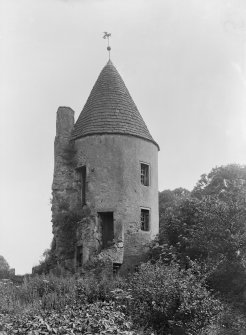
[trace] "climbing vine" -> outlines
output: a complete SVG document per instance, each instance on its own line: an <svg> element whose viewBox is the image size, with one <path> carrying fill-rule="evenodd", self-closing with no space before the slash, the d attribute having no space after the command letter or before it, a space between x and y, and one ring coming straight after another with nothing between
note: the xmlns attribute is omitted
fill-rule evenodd
<svg viewBox="0 0 246 335"><path fill-rule="evenodd" d="M77 231L80 221L85 217L85 213L81 210L70 210L63 212L59 212L54 219L54 223L57 227L57 232L59 237L58 252L58 257L60 260L71 259L74 257L74 253L75 247L77 240Z"/></svg>

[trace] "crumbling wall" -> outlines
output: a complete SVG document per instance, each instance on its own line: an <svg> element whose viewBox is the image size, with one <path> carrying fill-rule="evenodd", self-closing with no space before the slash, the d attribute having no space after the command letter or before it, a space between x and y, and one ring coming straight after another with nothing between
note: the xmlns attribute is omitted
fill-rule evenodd
<svg viewBox="0 0 246 335"><path fill-rule="evenodd" d="M78 202L78 194L75 185L75 173L73 163L74 156L75 154L74 143L70 141L71 132L74 126L74 111L68 107L59 107L57 112L56 127L56 134L54 146L54 171L52 189L52 212L53 232L56 243L56 252L58 256L61 248L62 248L58 233L59 227L59 223L57 220L58 214L71 210Z"/></svg>

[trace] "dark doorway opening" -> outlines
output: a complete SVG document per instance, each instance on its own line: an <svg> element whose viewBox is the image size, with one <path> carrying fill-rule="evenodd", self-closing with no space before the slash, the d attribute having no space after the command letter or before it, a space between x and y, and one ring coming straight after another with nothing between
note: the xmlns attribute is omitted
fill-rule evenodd
<svg viewBox="0 0 246 335"><path fill-rule="evenodd" d="M122 264L120 263L113 263L113 275L117 275L117 274L119 271Z"/></svg>
<svg viewBox="0 0 246 335"><path fill-rule="evenodd" d="M102 233L102 247L105 248L106 248L113 244L112 243L114 238L114 231L113 216L113 212L102 212L98 213L100 221Z"/></svg>
<svg viewBox="0 0 246 335"><path fill-rule="evenodd" d="M77 267L81 267L82 266L83 256L83 250L82 246L77 246L76 255L76 259Z"/></svg>

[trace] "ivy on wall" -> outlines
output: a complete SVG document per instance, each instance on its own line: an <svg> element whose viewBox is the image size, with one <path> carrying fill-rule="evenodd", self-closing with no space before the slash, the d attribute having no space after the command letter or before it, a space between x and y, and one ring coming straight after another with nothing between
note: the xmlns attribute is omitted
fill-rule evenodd
<svg viewBox="0 0 246 335"><path fill-rule="evenodd" d="M81 210L71 210L64 212L59 212L54 219L54 223L58 228L57 232L59 237L59 250L58 259L63 260L68 259L72 259L74 256L75 248L77 240L77 231L80 221L85 217L85 213Z"/></svg>

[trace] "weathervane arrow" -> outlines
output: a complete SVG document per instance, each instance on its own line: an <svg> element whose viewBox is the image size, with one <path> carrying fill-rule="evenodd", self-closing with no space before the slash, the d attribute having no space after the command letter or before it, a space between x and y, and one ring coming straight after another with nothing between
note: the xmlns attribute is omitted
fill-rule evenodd
<svg viewBox="0 0 246 335"><path fill-rule="evenodd" d="M103 38L106 39L107 39L108 43L107 41L107 49L109 53L109 58L110 60L110 55L111 47L109 45L109 38L111 37L111 33L105 32L103 32L104 34Z"/></svg>

